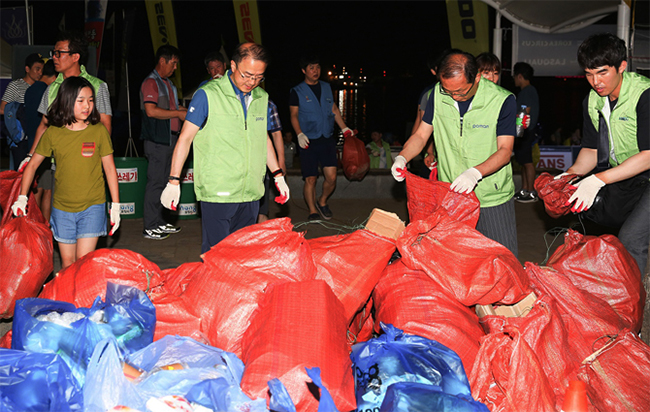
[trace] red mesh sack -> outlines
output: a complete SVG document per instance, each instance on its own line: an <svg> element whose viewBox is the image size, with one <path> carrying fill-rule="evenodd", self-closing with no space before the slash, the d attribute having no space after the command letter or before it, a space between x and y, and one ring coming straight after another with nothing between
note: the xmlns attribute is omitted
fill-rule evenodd
<svg viewBox="0 0 650 412"><path fill-rule="evenodd" d="M355 136L351 136L346 138L343 146L342 161L343 170L346 177L350 180L362 180L368 171L370 164L370 160L365 146L363 142ZM390 152L386 154L390 157Z"/></svg>
<svg viewBox="0 0 650 412"><path fill-rule="evenodd" d="M382 273L395 250L395 241L364 229L343 236L331 236L312 239L307 241L311 249L314 262L316 266L316 279L321 279L327 282L336 296L343 304L348 322L365 305Z"/></svg>
<svg viewBox="0 0 650 412"><path fill-rule="evenodd" d="M202 319L202 332L207 335L211 345L241 356L241 340L250 322L250 317L257 307L259 300L267 286L277 283L310 279L314 279L315 269L309 245L303 233L294 232L289 218L280 218L243 228L225 238L204 255L204 264L188 283L185 292L181 295L188 307Z"/></svg>
<svg viewBox="0 0 650 412"><path fill-rule="evenodd" d="M298 282L287 282L269 287L260 302L242 342L243 354L242 359L245 365L241 387L252 399L268 397L268 380L278 378L285 386L298 411L316 411L319 403L312 391L314 387L305 371L305 367L320 367L323 383L329 390L338 410L345 411L355 410L354 378L345 335L347 324L343 307L326 283L320 279Z"/></svg>
<svg viewBox="0 0 650 412"><path fill-rule="evenodd" d="M180 297L164 291L159 288L149 293L149 296L156 309L156 325L153 340L155 341L168 335L191 336L201 335L201 320L187 305L186 301Z"/></svg>
<svg viewBox="0 0 650 412"><path fill-rule="evenodd" d="M526 269L533 287L540 295L545 294L553 297L557 303L557 310L568 330L569 338L573 344L589 350L593 353L592 346L603 337L617 335L623 328L622 320L610 306L600 298L575 286L568 277L552 268L543 267L527 262Z"/></svg>
<svg viewBox="0 0 650 412"><path fill-rule="evenodd" d="M646 295L645 289L642 287L641 274L635 261L616 237L612 235L594 236L585 236L576 231L570 230L565 236L565 242L548 260L547 265L555 269L566 276L575 286L607 302L623 321L623 327L638 333L641 327L643 311Z"/></svg>
<svg viewBox="0 0 650 412"><path fill-rule="evenodd" d="M506 304L516 303L530 293L528 277L519 261L507 248L483 235L466 224L450 217L444 211L438 210L427 219L413 222L408 225L397 241L397 246L407 267L421 270L431 277L452 296L466 306L472 306L478 304L492 304L498 302Z"/></svg>
<svg viewBox="0 0 650 412"><path fill-rule="evenodd" d="M535 180L534 187L537 192L540 199L543 200L546 211L552 218L557 218L570 212L571 206L566 204L576 189L570 182L574 180L578 175L572 174L563 176L556 180L548 172L544 172Z"/></svg>
<svg viewBox="0 0 650 412"><path fill-rule="evenodd" d="M535 354L551 386L555 392L558 410L561 409L566 388L571 380L577 380L577 373L583 359L592 352L592 346L581 340L570 335L559 310L555 299L547 295L539 295L530 313L520 317L506 317L494 315L490 315L480 318L480 322L488 334L500 334L516 328L522 338Z"/></svg>
<svg viewBox="0 0 650 412"><path fill-rule="evenodd" d="M0 347L3 348L7 349L11 349L12 333L12 329L9 329L0 339Z"/></svg>
<svg viewBox="0 0 650 412"><path fill-rule="evenodd" d="M381 333L380 322L391 324L407 333L424 337L438 342L454 351L461 358L467 375L471 370L479 349L480 339L485 336L476 314L447 293L433 280L422 271L407 268L400 259L387 267L373 293L375 309L376 332Z"/></svg>
<svg viewBox="0 0 650 412"><path fill-rule="evenodd" d="M472 397L476 400L486 404L492 412L536 412L557 411L554 392L544 373L535 353L521 336L517 328L509 328L506 333L493 333L484 337L473 368L468 377L472 391Z"/></svg>
<svg viewBox="0 0 650 412"><path fill-rule="evenodd" d="M650 411L650 392L648 385L650 381L650 347L646 344L633 332L625 331L585 360L580 372L580 379L587 383L587 392L589 400L600 411Z"/></svg>
<svg viewBox="0 0 650 412"><path fill-rule="evenodd" d="M475 229L480 213L480 204L474 192L467 194L460 194L450 190L450 183L425 179L408 172L406 172L406 182L407 204L410 221L423 220L430 216L439 208L444 209L449 216L459 221L464 222Z"/></svg>
<svg viewBox="0 0 650 412"><path fill-rule="evenodd" d="M42 298L72 303L78 307L89 307L98 296L105 300L106 282L135 287L147 293L153 288L160 285L163 280L161 270L157 265L138 253L123 249L98 249L84 256L57 274L54 279L45 285L39 297Z"/></svg>
<svg viewBox="0 0 650 412"><path fill-rule="evenodd" d="M5 319L12 317L16 300L36 296L53 269L53 249L52 234L32 196L28 200L28 215L24 217L13 218L10 207L18 198L23 175L13 171L0 172L0 204L3 214L0 224L0 318Z"/></svg>
<svg viewBox="0 0 650 412"><path fill-rule="evenodd" d="M175 268L167 269L163 270L162 275L164 279L164 289L168 292L175 295L180 295L186 288L192 277L201 270L203 263L201 262L187 262Z"/></svg>
<svg viewBox="0 0 650 412"><path fill-rule="evenodd" d="M37 296L43 284L53 269L53 246L51 229L43 223L39 223L27 217L19 217L12 220L0 227L0 318L5 319L12 317L16 300Z"/></svg>

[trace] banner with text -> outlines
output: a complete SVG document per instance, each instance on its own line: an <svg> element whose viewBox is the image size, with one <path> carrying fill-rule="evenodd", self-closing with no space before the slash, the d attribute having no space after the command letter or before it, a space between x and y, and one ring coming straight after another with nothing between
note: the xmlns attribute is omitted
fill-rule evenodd
<svg viewBox="0 0 650 412"><path fill-rule="evenodd" d="M84 32L90 48L94 49L96 53L95 65L99 69L99 64L105 20L107 4L108 0L85 0L85 23Z"/></svg>
<svg viewBox="0 0 650 412"><path fill-rule="evenodd" d="M538 33L513 25L513 40L512 63L525 62L531 65L535 71L535 76L577 76L584 75L584 71L580 67L577 60L577 51L580 44L591 34L606 32L616 34L616 25L592 25L572 32L555 34Z"/></svg>
<svg viewBox="0 0 650 412"><path fill-rule="evenodd" d="M262 43L261 38L258 9L256 0L233 0L234 7L239 39L241 43L247 42Z"/></svg>
<svg viewBox="0 0 650 412"><path fill-rule="evenodd" d="M470 53L476 56L481 53L490 51L489 43L488 20L488 14L487 5L481 1L463 0L446 0L449 31L452 48L457 48Z"/></svg>
<svg viewBox="0 0 650 412"><path fill-rule="evenodd" d="M178 43L176 34L175 23L171 0L145 0L154 51L154 55L160 46L168 44L178 48ZM178 90L178 95L182 97L181 76L180 62L172 78L173 82Z"/></svg>

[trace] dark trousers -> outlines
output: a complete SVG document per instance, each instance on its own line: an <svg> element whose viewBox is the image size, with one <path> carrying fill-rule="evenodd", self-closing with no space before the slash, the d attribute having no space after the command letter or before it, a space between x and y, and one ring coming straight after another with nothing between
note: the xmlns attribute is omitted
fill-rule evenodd
<svg viewBox="0 0 650 412"><path fill-rule="evenodd" d="M240 229L256 223L259 210L259 201L240 203L214 203L201 201L202 246L201 253L207 252L210 248L218 243L232 233Z"/></svg>
<svg viewBox="0 0 650 412"><path fill-rule="evenodd" d="M620 229L618 238L621 242L636 261L642 274L643 274L647 263L648 255L648 248L650 240L650 185L647 185L645 191L630 215Z"/></svg>
<svg viewBox="0 0 650 412"><path fill-rule="evenodd" d="M17 170L21 163L29 152L30 147L27 140L23 140L18 143L16 147L10 148L11 155L13 160L13 166L14 170Z"/></svg>
<svg viewBox="0 0 650 412"><path fill-rule="evenodd" d="M171 165L171 161L176 139L174 139L171 146L163 145L148 141L144 141L144 153L148 161L147 180L145 191L143 210L143 217L144 229L153 229L166 224L162 216L163 208L160 199L163 190L167 184L170 173Z"/></svg>
<svg viewBox="0 0 650 412"><path fill-rule="evenodd" d="M518 245L516 223L515 216L514 197L507 202L493 207L480 207L480 215L476 229L485 236L501 244L511 251L518 258Z"/></svg>

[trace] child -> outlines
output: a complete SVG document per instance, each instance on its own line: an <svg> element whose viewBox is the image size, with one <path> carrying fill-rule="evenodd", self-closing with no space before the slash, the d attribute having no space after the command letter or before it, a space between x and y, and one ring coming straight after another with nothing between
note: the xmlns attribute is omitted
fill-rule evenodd
<svg viewBox="0 0 650 412"><path fill-rule="evenodd" d="M392 156L389 144L382 139L383 135L380 131L374 129L371 133L371 142L366 145L370 158L370 168L374 169L379 168L386 168L390 169L392 165Z"/></svg>
<svg viewBox="0 0 650 412"><path fill-rule="evenodd" d="M109 133L100 121L100 116L94 104L95 94L93 87L86 79L79 77L68 77L61 85L57 96L47 113L49 126L44 134L24 172L20 194L17 201L11 206L14 216L27 215L27 196L37 168L46 157L54 157L57 167L55 173L55 188L50 222L55 240L59 243L63 269L95 249L99 236L106 236L106 209L105 181L102 172L103 168L113 202L110 207L111 235L120 227L120 212L118 182Z"/></svg>
<svg viewBox="0 0 650 412"><path fill-rule="evenodd" d="M493 83L498 84L499 79L501 71L501 64L499 58L495 55L489 52L485 52L480 54L476 57L476 61L478 65L479 70L478 71L482 76L488 80L492 81Z"/></svg>

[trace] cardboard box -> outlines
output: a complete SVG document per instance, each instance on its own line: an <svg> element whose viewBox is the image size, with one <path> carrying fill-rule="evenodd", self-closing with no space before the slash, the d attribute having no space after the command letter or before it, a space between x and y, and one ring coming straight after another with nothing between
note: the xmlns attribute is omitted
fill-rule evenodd
<svg viewBox="0 0 650 412"><path fill-rule="evenodd" d="M405 228L404 222L400 220L397 214L385 211L376 208L372 211L365 228L368 230L376 234L394 239L396 240Z"/></svg>
<svg viewBox="0 0 650 412"><path fill-rule="evenodd" d="M480 318L488 315L497 315L507 317L524 317L531 311L537 298L535 294L531 292L531 293L519 302L513 305L501 305L497 306L491 305L476 305L475 311Z"/></svg>

